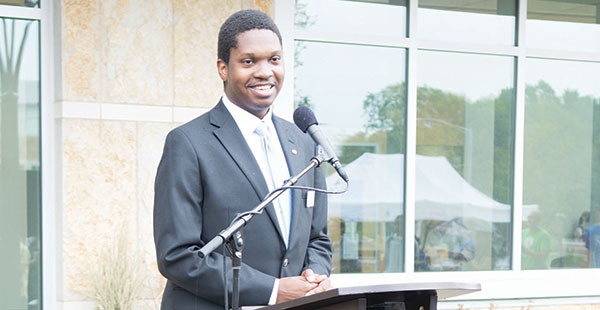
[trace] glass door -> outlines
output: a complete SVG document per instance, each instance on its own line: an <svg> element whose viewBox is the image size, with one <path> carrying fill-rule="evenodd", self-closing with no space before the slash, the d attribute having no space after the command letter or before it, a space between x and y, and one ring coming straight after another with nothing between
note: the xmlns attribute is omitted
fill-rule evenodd
<svg viewBox="0 0 600 310"><path fill-rule="evenodd" d="M0 309L41 309L41 256L40 143L40 22L35 20L0 18L0 184L0 256L2 260L0 268Z"/></svg>

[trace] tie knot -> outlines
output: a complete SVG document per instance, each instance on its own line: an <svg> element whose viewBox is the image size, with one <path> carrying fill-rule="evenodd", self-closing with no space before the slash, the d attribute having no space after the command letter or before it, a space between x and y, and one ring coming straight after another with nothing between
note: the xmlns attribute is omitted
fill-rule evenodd
<svg viewBox="0 0 600 310"><path fill-rule="evenodd" d="M268 125L264 122L260 122L260 123L256 128L254 132L259 136L263 138L268 138Z"/></svg>

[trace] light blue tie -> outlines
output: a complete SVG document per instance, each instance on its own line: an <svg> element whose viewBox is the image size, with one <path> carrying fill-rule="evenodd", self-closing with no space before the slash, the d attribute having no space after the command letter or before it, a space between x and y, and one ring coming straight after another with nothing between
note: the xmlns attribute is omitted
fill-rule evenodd
<svg viewBox="0 0 600 310"><path fill-rule="evenodd" d="M264 155L264 158L268 172L265 176L265 180L269 186L269 190L272 190L281 186L282 186L284 181L287 177L272 166L277 162L285 159L279 158L273 148L274 146L271 142L267 123L261 122L254 132L261 138L261 144ZM288 246L290 215L290 206L285 206L286 199L283 198L289 197L288 190L272 202L278 217L279 224L286 247Z"/></svg>

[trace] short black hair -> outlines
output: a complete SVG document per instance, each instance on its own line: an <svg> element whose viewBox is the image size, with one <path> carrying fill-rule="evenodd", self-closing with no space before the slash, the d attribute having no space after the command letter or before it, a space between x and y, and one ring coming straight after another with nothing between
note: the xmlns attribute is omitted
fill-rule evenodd
<svg viewBox="0 0 600 310"><path fill-rule="evenodd" d="M262 12L257 10L241 10L230 16L222 25L219 32L218 41L218 58L227 63L229 62L230 54L230 48L237 48L237 35L244 32L255 29L264 29L273 31L278 36L280 44L282 44L282 38L279 30L274 22L269 16Z"/></svg>

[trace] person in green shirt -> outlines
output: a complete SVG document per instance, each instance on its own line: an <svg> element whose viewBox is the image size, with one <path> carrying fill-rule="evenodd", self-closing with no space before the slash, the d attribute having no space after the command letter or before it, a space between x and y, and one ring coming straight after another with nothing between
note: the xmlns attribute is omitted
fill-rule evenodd
<svg viewBox="0 0 600 310"><path fill-rule="evenodd" d="M542 218L542 213L536 209L528 215L527 220L528 227L522 231L522 269L544 269L549 268L548 259L551 249L551 244L550 235L547 231L540 227L540 225Z"/></svg>

